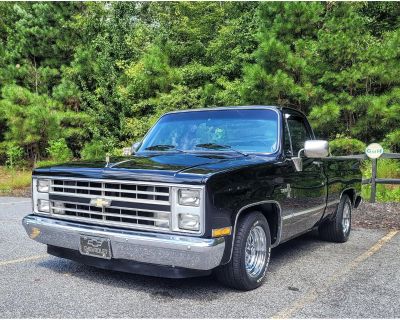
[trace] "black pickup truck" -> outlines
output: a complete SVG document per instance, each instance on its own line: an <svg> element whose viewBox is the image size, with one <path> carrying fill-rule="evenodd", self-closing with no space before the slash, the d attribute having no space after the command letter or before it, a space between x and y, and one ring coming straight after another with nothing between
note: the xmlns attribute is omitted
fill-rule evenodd
<svg viewBox="0 0 400 320"><path fill-rule="evenodd" d="M329 157L328 141L317 140L305 116L294 109L265 106L246 106L181 111L164 114L141 142L134 145L130 156L94 162L78 162L37 169L33 172L33 213L23 218L23 224L30 238L47 245L49 254L102 268L155 276L178 278L209 274L213 271L219 280L232 287L243 290L250 290L262 285L269 264L271 248L316 228L323 239L336 242L347 242L351 228L351 210L360 204L361 174L359 160Z"/></svg>

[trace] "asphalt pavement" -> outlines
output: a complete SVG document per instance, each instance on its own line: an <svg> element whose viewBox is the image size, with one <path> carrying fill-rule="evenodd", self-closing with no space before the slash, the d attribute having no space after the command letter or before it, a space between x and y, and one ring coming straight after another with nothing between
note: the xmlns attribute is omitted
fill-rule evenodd
<svg viewBox="0 0 400 320"><path fill-rule="evenodd" d="M307 318L311 317L342 318L400 318L400 234L396 231L363 229L359 228L353 229L350 240L344 244L337 244L320 241L315 235L309 234L286 243L273 250L270 267L266 283L260 288L250 292L242 292L223 287L211 277L184 279L164 279L102 270L47 255L45 246L29 239L21 224L22 217L31 211L31 201L27 198L2 197L0 201L0 318L95 318L99 317L138 318L221 318L271 318Z"/></svg>

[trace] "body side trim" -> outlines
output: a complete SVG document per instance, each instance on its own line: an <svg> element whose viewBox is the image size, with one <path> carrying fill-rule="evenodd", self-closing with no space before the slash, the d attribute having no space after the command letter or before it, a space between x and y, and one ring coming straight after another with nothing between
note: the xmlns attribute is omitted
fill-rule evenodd
<svg viewBox="0 0 400 320"><path fill-rule="evenodd" d="M327 203L327 207L335 205L339 203L340 201L340 199L338 200L331 201Z"/></svg>
<svg viewBox="0 0 400 320"><path fill-rule="evenodd" d="M291 218L302 215L317 211L323 209L325 209L326 205L327 204L323 204L323 205L316 206L306 210L300 211L294 213L283 217L283 220L291 219Z"/></svg>

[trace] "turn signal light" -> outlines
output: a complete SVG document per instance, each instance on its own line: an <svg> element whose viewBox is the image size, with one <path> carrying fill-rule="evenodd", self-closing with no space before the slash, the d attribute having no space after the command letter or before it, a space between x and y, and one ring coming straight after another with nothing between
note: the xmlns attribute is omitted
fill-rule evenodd
<svg viewBox="0 0 400 320"><path fill-rule="evenodd" d="M232 231L232 227L230 226L231 227L226 227L217 229L213 229L212 232L212 237L220 237L230 235Z"/></svg>
<svg viewBox="0 0 400 320"><path fill-rule="evenodd" d="M30 230L29 237L32 239L34 239L39 236L41 231L39 231L41 230L35 227L34 227Z"/></svg>

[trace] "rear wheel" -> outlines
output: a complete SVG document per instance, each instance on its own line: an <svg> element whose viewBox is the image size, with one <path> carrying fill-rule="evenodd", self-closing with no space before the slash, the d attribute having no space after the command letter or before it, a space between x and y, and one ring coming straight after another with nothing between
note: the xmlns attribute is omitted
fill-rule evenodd
<svg viewBox="0 0 400 320"><path fill-rule="evenodd" d="M343 195L339 204L336 210L335 215L333 219L325 222L319 227L319 234L321 238L328 241L337 242L346 242L349 237L351 229L351 214L352 206L351 201L348 195Z"/></svg>
<svg viewBox="0 0 400 320"><path fill-rule="evenodd" d="M260 286L265 280L265 276L269 262L270 257L271 239L268 223L264 216L259 212L251 212L240 219L238 223L231 260L228 264L221 266L214 271L219 281L231 287L241 290L251 290Z"/></svg>

